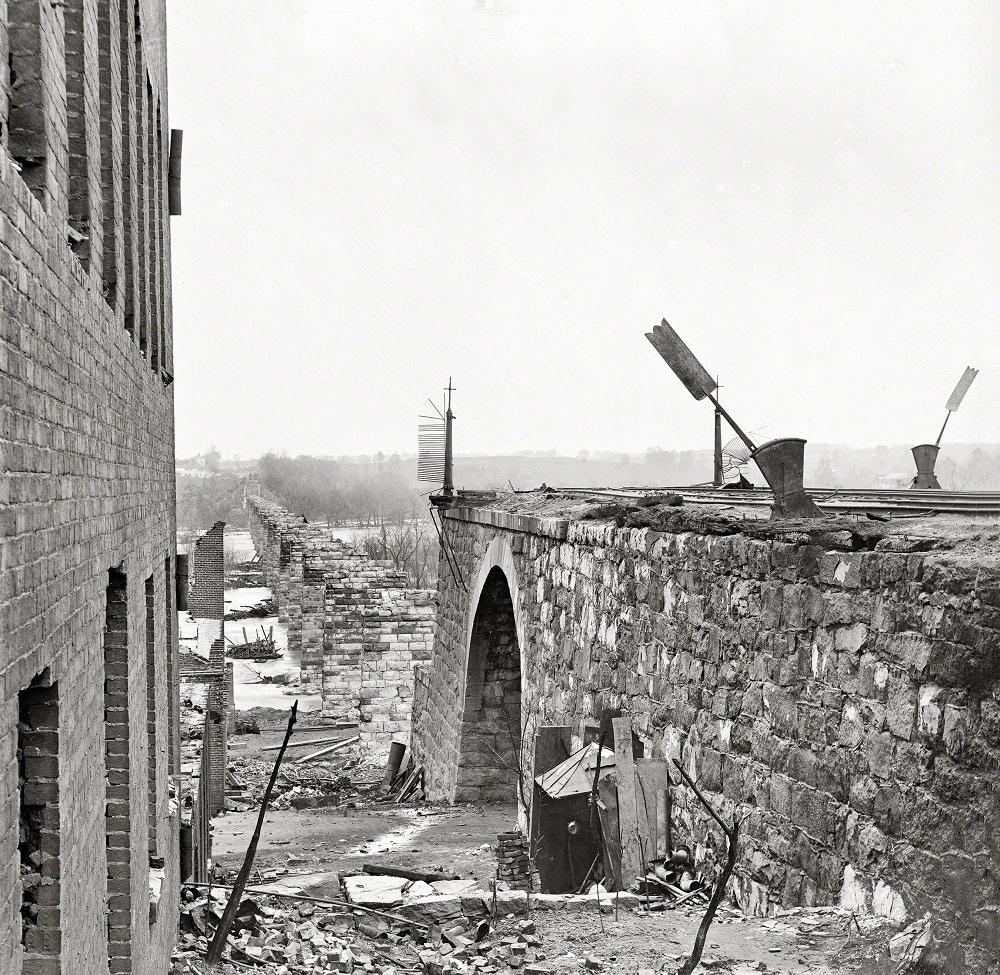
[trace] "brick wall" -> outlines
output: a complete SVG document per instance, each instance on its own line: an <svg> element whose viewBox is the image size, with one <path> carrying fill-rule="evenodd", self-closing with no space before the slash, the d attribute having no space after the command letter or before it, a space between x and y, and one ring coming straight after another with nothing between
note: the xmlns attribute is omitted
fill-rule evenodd
<svg viewBox="0 0 1000 975"><path fill-rule="evenodd" d="M175 518L169 233L166 207L155 204L166 173L166 155L154 152L143 175L124 185L122 161L138 122L119 92L134 81L135 58L122 62L122 53L136 50L136 11L132 2L74 0L58 4L20 0L0 5L0 55L14 72L15 85L0 85L0 448L0 807L0 971L13 975L54 970L55 961L25 954L19 845L20 775L17 755L19 696L41 678L58 689L58 877L58 921L61 969L74 975L106 975L110 971L165 972L176 923L176 821L168 811L168 754L177 742L169 726L168 662L176 655L176 634L168 626L166 598L175 545ZM163 3L140 2L138 36L153 102L159 106L163 142L167 124ZM106 601L112 568L121 574L118 666L127 677L127 708L106 718L106 671ZM137 301L125 273L143 255L148 295L155 297L146 319L163 339L141 346L125 310ZM157 920L149 923L149 836L167 861L163 905ZM154 728L148 727L146 578L154 577L152 615ZM155 202L144 229L124 223L124 212L147 185ZM115 946L119 922L130 931L128 953ZM109 795L120 820L106 818ZM127 843L131 858L118 857Z"/></svg>
<svg viewBox="0 0 1000 975"><path fill-rule="evenodd" d="M501 572L510 585L509 603L520 652L522 715L530 735L537 723L572 726L577 744L606 706L630 712L649 755L682 759L724 815L748 815L733 893L747 910L765 914L780 905L839 903L913 916L932 909L941 933L970 946L971 961L1000 955L1000 762L1000 580L995 533L973 522L937 529L936 522L870 530L853 522L789 528L682 511L663 519L657 530L531 517L531 500L519 499L527 513L470 509L448 512L444 526L469 594L441 566L437 639L422 710L414 716L413 751L434 798L454 799L461 769L476 763L476 737L463 722L470 640L491 573ZM676 829L708 851L725 843L686 790L677 790Z"/></svg>
<svg viewBox="0 0 1000 975"><path fill-rule="evenodd" d="M222 621L224 614L224 522L216 522L212 528L198 537L189 558L189 583L188 610L193 618Z"/></svg>
<svg viewBox="0 0 1000 975"><path fill-rule="evenodd" d="M327 530L309 524L260 492L259 483L250 481L245 494L251 536L261 558L266 581L277 598L279 619L287 621L289 652L301 654L301 676L308 690L322 692L323 714L360 721L359 733L366 748L380 749L409 733L414 667L431 659L435 611L432 591L408 589L405 576L388 563L370 559L365 553L330 537Z"/></svg>
<svg viewBox="0 0 1000 975"><path fill-rule="evenodd" d="M207 749L209 757L204 767L208 774L200 779L197 800L200 819L205 822L224 808L228 754L228 737L233 716L233 667L225 661L224 606L224 522L219 522L197 539L189 558L190 585L188 607L198 626L198 646L208 654L208 669L191 675L181 675L185 679L207 684L206 708L209 718L206 724L207 735L203 740L203 749Z"/></svg>

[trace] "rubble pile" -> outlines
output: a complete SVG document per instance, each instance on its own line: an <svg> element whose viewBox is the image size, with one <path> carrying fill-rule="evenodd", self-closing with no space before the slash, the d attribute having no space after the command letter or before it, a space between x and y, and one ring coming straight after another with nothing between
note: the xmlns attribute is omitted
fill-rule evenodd
<svg viewBox="0 0 1000 975"><path fill-rule="evenodd" d="M315 762L305 769L294 765L284 765L279 772L270 802L270 809L281 810L291 808L301 809L315 806L338 805L358 800L367 795L371 787L353 781L340 764ZM264 760L247 757L230 759L230 772L255 805L260 805L273 765Z"/></svg>
<svg viewBox="0 0 1000 975"><path fill-rule="evenodd" d="M265 618L277 616L277 601L273 597L264 599L248 607L242 607L228 611L223 617L225 621L235 621L252 618Z"/></svg>
<svg viewBox="0 0 1000 975"><path fill-rule="evenodd" d="M657 860L651 863L643 876L637 879L631 890L645 896L644 901L651 910L661 909L691 900L708 900L709 894L708 886L701 872L695 870L689 847L680 844L672 853L670 857Z"/></svg>
<svg viewBox="0 0 1000 975"><path fill-rule="evenodd" d="M235 564L226 567L226 584L228 588L257 588L265 585L263 567L260 560L256 557L250 561ZM274 605L276 600L271 599L262 601ZM276 615L276 610L270 613L261 615Z"/></svg>
<svg viewBox="0 0 1000 975"><path fill-rule="evenodd" d="M406 973L471 975L523 971L531 975L542 975L554 969L546 964L542 942L531 919L516 920L512 913L497 924L497 912L504 909L506 898L494 896L494 916L488 913L489 895L474 891L465 896L433 896L404 905L397 913L365 911L352 904L299 900L256 894L242 901L226 949L222 971L240 971L250 964L258 971L280 975L369 972L391 975ZM211 898L187 888L181 918L181 937L173 955L171 975L204 975L206 956L210 932L221 918L226 906L226 892L213 891ZM601 967L588 958L590 971ZM206 916L212 921L206 930Z"/></svg>

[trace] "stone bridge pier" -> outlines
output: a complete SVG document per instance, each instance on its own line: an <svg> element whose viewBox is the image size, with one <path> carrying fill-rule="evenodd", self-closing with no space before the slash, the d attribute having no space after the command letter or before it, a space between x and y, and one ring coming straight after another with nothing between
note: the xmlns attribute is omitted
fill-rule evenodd
<svg viewBox="0 0 1000 975"><path fill-rule="evenodd" d="M245 496L251 535L261 559L265 580L276 598L279 621L287 623L288 654L300 660L300 674L308 691L321 693L323 714L359 722L359 734L365 747L380 749L409 734L415 665L430 661L436 613L432 591L409 588L405 575L386 562L371 559L361 550L331 537L327 528L307 523L301 515L294 515L260 492L259 484L249 482Z"/></svg>
<svg viewBox="0 0 1000 975"><path fill-rule="evenodd" d="M996 533L972 519L906 521L901 527L844 519L805 523L766 522L691 506L631 510L545 494L459 500L441 514L459 583L442 557L435 657L417 676L412 745L432 799L451 801L514 798L519 769L527 784L534 731L541 724L570 725L579 745L607 707L628 712L649 756L681 760L725 817L747 817L732 893L747 912L766 914L781 905L841 904L904 918L932 911L939 924L979 958L1000 956L1000 565ZM704 850L723 850L726 841L684 787L675 789L674 829Z"/></svg>

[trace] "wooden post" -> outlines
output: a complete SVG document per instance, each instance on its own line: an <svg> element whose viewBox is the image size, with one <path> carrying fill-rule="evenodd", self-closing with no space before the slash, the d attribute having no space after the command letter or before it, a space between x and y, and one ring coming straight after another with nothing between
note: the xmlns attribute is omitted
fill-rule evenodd
<svg viewBox="0 0 1000 975"><path fill-rule="evenodd" d="M613 719L615 746L619 828L622 852L621 871L623 886L627 889L642 873L641 853L639 842L636 791L636 778L632 738L631 717L624 716Z"/></svg>

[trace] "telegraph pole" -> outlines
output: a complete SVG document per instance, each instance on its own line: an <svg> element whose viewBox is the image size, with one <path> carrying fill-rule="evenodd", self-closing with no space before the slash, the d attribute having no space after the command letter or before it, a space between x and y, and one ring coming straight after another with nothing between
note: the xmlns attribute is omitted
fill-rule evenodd
<svg viewBox="0 0 1000 975"><path fill-rule="evenodd" d="M449 385L447 389L447 398L445 420L445 446L444 469L444 479L442 494L446 497L454 497L453 470L453 449L452 440L453 414L451 408L451 395L453 391L451 377L449 377Z"/></svg>

